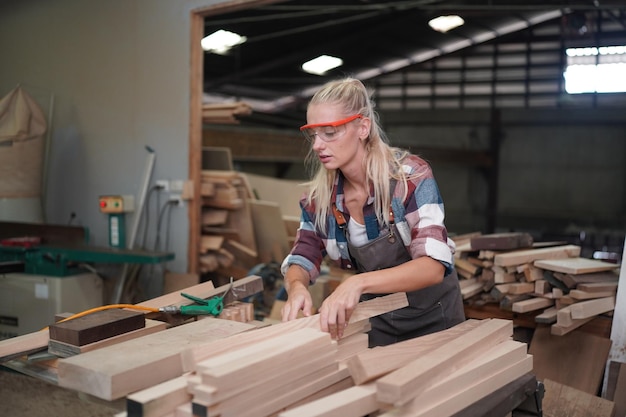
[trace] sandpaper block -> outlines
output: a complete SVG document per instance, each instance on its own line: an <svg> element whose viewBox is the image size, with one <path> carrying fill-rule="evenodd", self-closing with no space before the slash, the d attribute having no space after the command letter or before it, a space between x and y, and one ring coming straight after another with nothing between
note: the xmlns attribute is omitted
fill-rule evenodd
<svg viewBox="0 0 626 417"><path fill-rule="evenodd" d="M49 326L50 339L76 346L81 346L145 327L145 315L143 312L118 309L111 309L96 312L85 316L55 324Z"/></svg>
<svg viewBox="0 0 626 417"><path fill-rule="evenodd" d="M483 235L471 238L470 245L472 250L509 250L532 247L533 243L533 239L531 235L527 233L515 232L510 233L502 233Z"/></svg>

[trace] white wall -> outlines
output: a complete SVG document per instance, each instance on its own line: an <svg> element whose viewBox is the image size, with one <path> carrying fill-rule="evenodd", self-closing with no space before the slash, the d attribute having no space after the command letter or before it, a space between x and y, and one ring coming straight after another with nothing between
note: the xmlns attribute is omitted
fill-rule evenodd
<svg viewBox="0 0 626 417"><path fill-rule="evenodd" d="M146 146L152 147L156 153L153 179L188 179L190 10L221 2L206 0L119 0L96 1L74 0L20 0L0 3L0 96L4 96L19 83L40 102L47 113L49 96L54 95L45 214L47 223L67 224L72 212L76 214L75 223L88 227L93 245L108 246L107 216L99 212L97 196L105 194L138 194L147 158ZM169 246L177 255L167 268L178 273L187 271L188 213L186 207L172 209ZM156 200L152 197L151 227L156 228ZM129 235L135 214L126 218Z"/></svg>

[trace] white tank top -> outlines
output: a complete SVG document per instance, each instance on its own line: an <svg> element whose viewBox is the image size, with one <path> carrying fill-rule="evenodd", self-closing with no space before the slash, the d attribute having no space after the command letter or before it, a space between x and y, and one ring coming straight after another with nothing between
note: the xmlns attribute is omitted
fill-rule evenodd
<svg viewBox="0 0 626 417"><path fill-rule="evenodd" d="M349 219L348 226L349 238L350 242L353 246L358 247L365 245L368 241L367 233L365 225L357 222L352 218Z"/></svg>

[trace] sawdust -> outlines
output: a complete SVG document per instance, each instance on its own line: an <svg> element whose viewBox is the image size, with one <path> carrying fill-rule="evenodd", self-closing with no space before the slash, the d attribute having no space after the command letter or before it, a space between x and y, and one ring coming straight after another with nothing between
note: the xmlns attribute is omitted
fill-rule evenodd
<svg viewBox="0 0 626 417"><path fill-rule="evenodd" d="M38 379L11 371L7 371L3 369L0 373L0 416L5 417L111 417L123 410L107 405L98 403L75 391L65 389Z"/></svg>

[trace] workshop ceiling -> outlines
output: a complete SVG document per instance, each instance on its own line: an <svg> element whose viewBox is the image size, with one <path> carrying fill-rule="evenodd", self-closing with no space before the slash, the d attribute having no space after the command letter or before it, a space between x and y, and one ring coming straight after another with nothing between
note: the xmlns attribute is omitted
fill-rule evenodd
<svg viewBox="0 0 626 417"><path fill-rule="evenodd" d="M224 55L205 52L204 61L204 83L205 103L235 100L249 103L257 114L290 116L301 123L305 104L314 90L328 80L348 75L373 83L380 78L432 60L505 37L527 37L527 29L550 22L560 25L569 33L574 32L584 35L589 21L597 16L613 21L623 31L626 18L626 7L623 1L543 1L539 0L467 1L416 0L394 1L354 0L293 0L207 17L205 21L205 36L222 28L246 36L248 40ZM321 76L309 74L301 69L302 63L323 54L340 57L345 64ZM427 22L438 15L460 15L466 23L446 33L435 32Z"/></svg>

